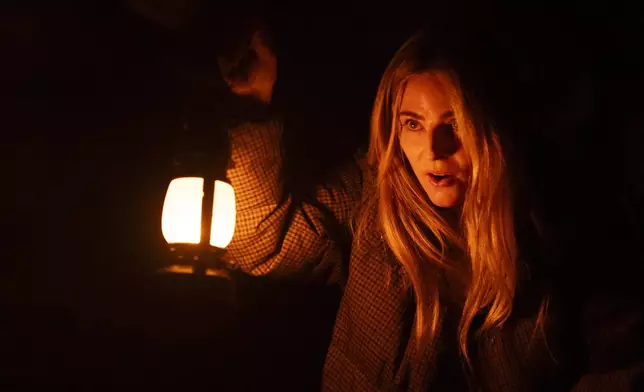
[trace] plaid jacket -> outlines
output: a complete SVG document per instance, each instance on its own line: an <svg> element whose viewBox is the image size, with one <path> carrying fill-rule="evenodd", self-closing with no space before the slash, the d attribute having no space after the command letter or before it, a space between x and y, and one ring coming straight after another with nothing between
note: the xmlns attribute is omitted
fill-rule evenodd
<svg viewBox="0 0 644 392"><path fill-rule="evenodd" d="M602 324L602 312L594 316L595 329L583 328L582 314L563 302L551 301L544 335L534 332L538 306L528 295L518 296L512 318L503 326L471 340L472 371L466 371L458 358L456 344L456 315L445 312L436 342L418 353L413 331L415 304L409 292L403 288L404 271L392 256L377 229L375 210L361 210L373 221L374 232L350 246L349 222L360 206L361 196L374 191L371 177L356 163L349 165L334 186L319 186L313 199L297 199L284 188L280 175L282 159L280 121L258 124L245 124L231 131L232 159L228 175L235 189L238 206L235 236L228 249L227 258L250 274L279 276L297 274L320 277L329 282L341 282L344 291L323 373L322 389L326 391L447 391L471 390L512 392L547 391L627 391L644 390L635 380L644 373L644 366L618 363L613 367L593 368L593 362L583 356L592 355L592 342L619 345L632 337L625 328L634 323ZM631 313L624 313L622 318L633 320ZM620 337L615 332L613 326L622 330ZM346 253L350 247L350 264Z"/></svg>

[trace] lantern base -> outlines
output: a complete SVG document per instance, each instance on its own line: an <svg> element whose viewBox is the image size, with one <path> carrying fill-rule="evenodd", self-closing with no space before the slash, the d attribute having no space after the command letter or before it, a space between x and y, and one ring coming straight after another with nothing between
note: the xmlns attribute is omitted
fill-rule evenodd
<svg viewBox="0 0 644 392"><path fill-rule="evenodd" d="M221 277L231 279L229 270L235 268L221 258L226 253L224 249L202 244L169 244L169 256L164 263L165 267L158 271L164 273L170 273L191 274L203 276Z"/></svg>
<svg viewBox="0 0 644 392"><path fill-rule="evenodd" d="M199 272L200 270L191 265L174 264L167 267L162 268L158 270L159 273L184 274L196 274L213 277L222 278L229 280L231 279L231 274L228 268L206 268Z"/></svg>

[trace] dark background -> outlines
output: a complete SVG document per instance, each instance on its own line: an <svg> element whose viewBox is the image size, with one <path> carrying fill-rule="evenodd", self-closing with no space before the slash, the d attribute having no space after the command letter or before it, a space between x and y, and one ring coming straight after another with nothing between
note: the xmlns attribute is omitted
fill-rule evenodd
<svg viewBox="0 0 644 392"><path fill-rule="evenodd" d="M210 23L207 29L197 20L177 29L146 19L115 2L66 2L46 5L17 2L1 14L7 51L2 65L4 124L11 189L5 215L11 243L9 255L4 259L1 276L0 381L3 390L52 385L92 390L113 388L247 390L316 390L339 296L336 288L315 287L294 282L247 279L242 282L235 302L220 281L208 284L154 275L165 250L159 227L161 209L183 108L220 80L214 56L222 39L218 34L245 17L246 7L203 11ZM280 76L289 74L280 85L281 106L291 106L300 135L292 139L295 147L301 139L310 149L292 152L295 159L310 156L302 162L318 173L338 156L320 153L319 142L341 134L344 154L350 154L367 130L371 98L388 58L408 32L390 37L374 22L366 24L363 17L330 7L257 7L247 2L248 11L268 18L280 50ZM311 159L311 153L325 160Z"/></svg>
<svg viewBox="0 0 644 392"><path fill-rule="evenodd" d="M227 39L221 35L249 14L261 15L271 27L280 64L275 106L287 114L288 151L293 161L302 164L293 177L299 185L313 183L365 142L372 100L381 74L393 53L420 22L439 20L469 27L473 48L487 41L497 61L487 69L491 107L523 115L536 104L546 108L530 118L507 116L506 123L525 130L526 141L535 129L546 130L545 144L568 146L559 154L563 161L587 163L586 167L568 166L588 192L555 196L553 217L566 208L576 209L592 224L596 210L606 211L601 232L624 225L624 215L639 225L641 165L637 153L641 140L640 128L640 6L611 3L609 11L525 3L513 9L438 3L360 7L352 4L306 3L301 5L245 3L199 8L199 1L158 2L170 8L158 17L144 17L121 2L58 2L46 5L26 1L5 3L0 16L2 107L5 185L3 212L7 245L0 275L0 386L5 390L47 385L75 387L85 390L122 388L191 389L206 385L216 390L314 390L317 386L339 296L336 288L314 287L296 282L242 278L235 302L222 285L156 276L153 272L165 250L159 228L160 213L183 107L205 90L220 91L214 53ZM584 96L595 96L590 113L602 118L590 129L573 126L578 102L585 120ZM605 246L607 255L617 247L626 259L630 248L622 244L640 239L638 232ZM623 185L618 195L596 183L598 176L618 177ZM531 168L537 180L553 173L537 163ZM494 84L495 76L514 74L504 85Z"/></svg>

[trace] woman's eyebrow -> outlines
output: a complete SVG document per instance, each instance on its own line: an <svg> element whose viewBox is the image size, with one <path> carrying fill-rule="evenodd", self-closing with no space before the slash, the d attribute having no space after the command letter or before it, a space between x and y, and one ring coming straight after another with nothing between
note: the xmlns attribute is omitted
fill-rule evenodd
<svg viewBox="0 0 644 392"><path fill-rule="evenodd" d="M423 121L425 120L425 117L418 113L411 111L401 111L398 116L404 116L411 117L418 120ZM447 110L449 111L444 112L439 118L440 121L444 121L454 116L454 112L451 110Z"/></svg>
<svg viewBox="0 0 644 392"><path fill-rule="evenodd" d="M411 117L418 120L423 121L425 120L424 116L422 116L422 115L412 111L403 111L399 113L399 116L404 116Z"/></svg>

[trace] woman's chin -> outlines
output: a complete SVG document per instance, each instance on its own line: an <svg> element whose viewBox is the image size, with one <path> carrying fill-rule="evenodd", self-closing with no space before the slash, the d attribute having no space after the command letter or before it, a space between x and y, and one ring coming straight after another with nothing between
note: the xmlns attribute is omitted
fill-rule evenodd
<svg viewBox="0 0 644 392"><path fill-rule="evenodd" d="M432 203L437 207L445 209L450 209L457 206L458 203L455 201L448 201L440 200L436 201L432 200Z"/></svg>
<svg viewBox="0 0 644 392"><path fill-rule="evenodd" d="M445 209L449 209L458 206L460 201L460 198L457 192L444 191L442 192L432 193L428 193L429 198L433 205L437 207Z"/></svg>

